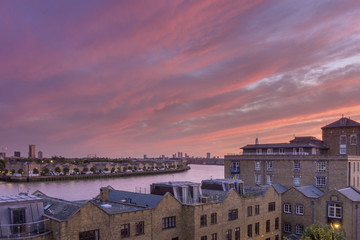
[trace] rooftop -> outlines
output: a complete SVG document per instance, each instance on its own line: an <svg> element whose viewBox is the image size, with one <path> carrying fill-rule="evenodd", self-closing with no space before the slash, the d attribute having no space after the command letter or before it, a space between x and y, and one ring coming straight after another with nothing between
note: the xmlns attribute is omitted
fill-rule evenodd
<svg viewBox="0 0 360 240"><path fill-rule="evenodd" d="M34 200L40 200L42 199L36 196L30 195L11 195L9 196L0 196L0 204L2 203L19 202Z"/></svg>
<svg viewBox="0 0 360 240"><path fill-rule="evenodd" d="M156 207L158 204L163 198L163 196L156 195L152 194L147 194L130 192L117 190L111 190L110 188L109 193L109 202L119 203L131 205L138 207L147 208L147 207L152 208Z"/></svg>
<svg viewBox="0 0 360 240"><path fill-rule="evenodd" d="M294 188L301 192L306 196L310 198L317 198L323 195L324 193L323 191L316 187L312 185L310 185L306 186L296 187Z"/></svg>
<svg viewBox="0 0 360 240"><path fill-rule="evenodd" d="M360 192L352 187L347 187L349 188L346 188L338 190L341 193L348 198L353 201L360 202Z"/></svg>
<svg viewBox="0 0 360 240"><path fill-rule="evenodd" d="M334 122L323 127L322 128L322 129L331 128L335 128L352 127L360 127L360 123L359 123L355 121L350 119L350 118L343 117L338 120Z"/></svg>

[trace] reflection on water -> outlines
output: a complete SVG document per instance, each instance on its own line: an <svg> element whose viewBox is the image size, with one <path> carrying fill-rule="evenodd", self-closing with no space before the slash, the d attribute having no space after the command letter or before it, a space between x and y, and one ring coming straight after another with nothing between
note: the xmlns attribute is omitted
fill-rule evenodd
<svg viewBox="0 0 360 240"><path fill-rule="evenodd" d="M202 165L190 165L191 170L179 173L173 173L164 175L142 176L121 178L105 179L77 180L68 181L46 182L24 183L12 183L0 182L0 196L17 194L20 192L25 192L32 193L37 190L39 190L47 195L64 199L71 200L89 199L99 194L100 187L105 187L109 185L116 189L121 190L143 192L149 193L150 184L155 182L172 181L191 181L200 183L202 179L219 178L224 178L224 166Z"/></svg>

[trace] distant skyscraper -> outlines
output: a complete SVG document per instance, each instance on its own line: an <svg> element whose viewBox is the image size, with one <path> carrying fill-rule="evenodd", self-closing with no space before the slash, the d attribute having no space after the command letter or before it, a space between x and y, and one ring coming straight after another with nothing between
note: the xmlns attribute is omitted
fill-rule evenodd
<svg viewBox="0 0 360 240"><path fill-rule="evenodd" d="M36 158L36 156L35 145L29 145L29 158Z"/></svg>
<svg viewBox="0 0 360 240"><path fill-rule="evenodd" d="M144 155L144 159L147 159L147 155L145 153Z"/></svg>
<svg viewBox="0 0 360 240"><path fill-rule="evenodd" d="M210 159L211 156L209 151L206 155L206 158L209 159Z"/></svg>
<svg viewBox="0 0 360 240"><path fill-rule="evenodd" d="M38 158L41 159L43 158L43 153L44 152L40 151L38 153Z"/></svg>
<svg viewBox="0 0 360 240"><path fill-rule="evenodd" d="M21 157L21 152L17 151L15 151L14 154L15 157Z"/></svg>

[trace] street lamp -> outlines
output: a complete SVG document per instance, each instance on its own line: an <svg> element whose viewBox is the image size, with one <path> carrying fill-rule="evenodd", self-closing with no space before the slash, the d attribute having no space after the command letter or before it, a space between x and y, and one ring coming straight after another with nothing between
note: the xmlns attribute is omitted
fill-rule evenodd
<svg viewBox="0 0 360 240"><path fill-rule="evenodd" d="M335 222L334 223L330 223L330 225L332 229L332 240L336 239L334 237L335 230L339 229L340 225L339 223Z"/></svg>

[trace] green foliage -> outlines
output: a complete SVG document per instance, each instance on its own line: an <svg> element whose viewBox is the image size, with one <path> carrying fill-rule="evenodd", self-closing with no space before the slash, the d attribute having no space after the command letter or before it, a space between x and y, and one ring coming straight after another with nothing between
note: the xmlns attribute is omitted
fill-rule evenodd
<svg viewBox="0 0 360 240"><path fill-rule="evenodd" d="M132 166L130 166L126 167L130 170L132 170Z"/></svg>
<svg viewBox="0 0 360 240"><path fill-rule="evenodd" d="M5 161L4 160L0 160L0 171L3 171L5 168Z"/></svg>
<svg viewBox="0 0 360 240"><path fill-rule="evenodd" d="M21 168L19 169L18 169L17 173L19 174L23 174L24 172L25 171Z"/></svg>
<svg viewBox="0 0 360 240"><path fill-rule="evenodd" d="M84 167L83 170L83 172L88 172L90 170L86 167Z"/></svg>
<svg viewBox="0 0 360 240"><path fill-rule="evenodd" d="M36 168L33 169L33 174L39 174L39 170Z"/></svg>
<svg viewBox="0 0 360 240"><path fill-rule="evenodd" d="M94 174L95 173L97 169L96 168L95 166L94 166L90 168L90 172L91 170Z"/></svg>
<svg viewBox="0 0 360 240"><path fill-rule="evenodd" d="M74 172L79 173L81 171L77 168L74 168Z"/></svg>
<svg viewBox="0 0 360 240"><path fill-rule="evenodd" d="M55 170L56 173L60 173L61 171L60 167L56 167Z"/></svg>
<svg viewBox="0 0 360 240"><path fill-rule="evenodd" d="M318 223L316 223L310 226L311 227L306 228L302 237L301 240L331 240L332 238L332 231L331 226ZM337 240L345 240L345 238L342 231L340 230L335 230L334 238Z"/></svg>
<svg viewBox="0 0 360 240"><path fill-rule="evenodd" d="M68 167L64 167L63 170L64 174L67 174L69 172L69 168Z"/></svg>
<svg viewBox="0 0 360 240"><path fill-rule="evenodd" d="M44 168L42 172L43 175L48 175L49 173L49 169L48 168Z"/></svg>
<svg viewBox="0 0 360 240"><path fill-rule="evenodd" d="M111 173L114 173L115 172L115 168L114 167L111 169Z"/></svg>
<svg viewBox="0 0 360 240"><path fill-rule="evenodd" d="M11 171L11 174L14 174L16 172L15 169L11 169L10 173Z"/></svg>
<svg viewBox="0 0 360 240"><path fill-rule="evenodd" d="M109 169L108 168L104 168L104 171L109 171Z"/></svg>

